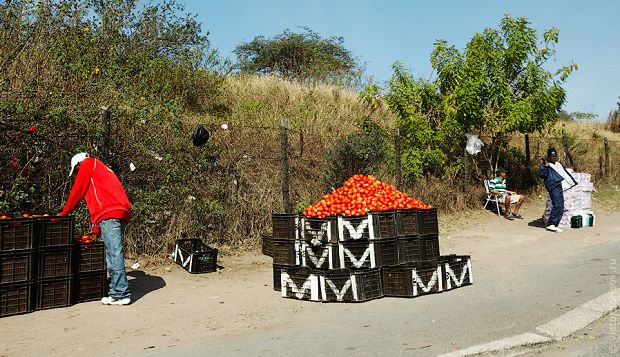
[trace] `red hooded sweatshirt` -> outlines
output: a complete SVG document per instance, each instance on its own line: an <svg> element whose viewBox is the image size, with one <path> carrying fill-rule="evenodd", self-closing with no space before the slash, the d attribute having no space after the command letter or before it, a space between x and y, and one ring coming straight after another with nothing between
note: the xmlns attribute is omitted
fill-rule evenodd
<svg viewBox="0 0 620 357"><path fill-rule="evenodd" d="M86 202L93 225L93 232L99 233L98 223L106 219L115 218L129 221L131 217L131 208L129 200L119 180L112 170L100 161L94 158L86 158L79 165L75 181L63 210L58 214L62 216L70 214L75 208L81 199L85 197Z"/></svg>

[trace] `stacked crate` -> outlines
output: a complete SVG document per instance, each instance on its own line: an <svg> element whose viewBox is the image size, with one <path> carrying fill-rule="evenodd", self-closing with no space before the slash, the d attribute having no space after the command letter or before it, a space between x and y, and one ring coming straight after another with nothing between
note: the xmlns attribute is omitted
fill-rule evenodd
<svg viewBox="0 0 620 357"><path fill-rule="evenodd" d="M33 308L32 300L34 288L34 265L35 261L34 222L30 220L11 216L11 218L0 220L0 317L30 312Z"/></svg>
<svg viewBox="0 0 620 357"><path fill-rule="evenodd" d="M298 215L273 214L273 255L274 289L280 291L283 297L317 301L360 302L384 296L413 297L452 289L473 283L469 256L441 256L439 249L437 210L432 208L377 212L371 212L363 216L343 217L309 218ZM269 244L268 239L263 238L264 246Z"/></svg>
<svg viewBox="0 0 620 357"><path fill-rule="evenodd" d="M75 303L97 300L99 300L105 295L107 284L107 275L104 242L96 242L84 243L80 242L75 244L74 251L75 265L74 263L75 279L75 283L73 297Z"/></svg>
<svg viewBox="0 0 620 357"><path fill-rule="evenodd" d="M105 255L103 243L74 244L74 219L70 216L57 217L41 215L30 219L18 214L3 215L7 219L0 219L0 317L7 316L45 309L69 306L73 303L100 299L104 294L106 284Z"/></svg>

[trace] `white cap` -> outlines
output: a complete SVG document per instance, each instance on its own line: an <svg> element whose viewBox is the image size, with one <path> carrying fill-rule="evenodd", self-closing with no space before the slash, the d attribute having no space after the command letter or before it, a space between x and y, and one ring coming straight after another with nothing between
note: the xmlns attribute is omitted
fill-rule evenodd
<svg viewBox="0 0 620 357"><path fill-rule="evenodd" d="M71 160L71 169L69 174L69 178L71 176L74 170L75 166L81 162L88 157L89 157L88 153L82 152L83 153L79 153L73 156Z"/></svg>

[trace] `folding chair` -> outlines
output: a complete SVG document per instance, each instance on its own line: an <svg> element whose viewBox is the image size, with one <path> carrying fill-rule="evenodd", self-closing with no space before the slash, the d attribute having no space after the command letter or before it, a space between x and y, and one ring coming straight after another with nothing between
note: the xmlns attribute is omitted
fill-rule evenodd
<svg viewBox="0 0 620 357"><path fill-rule="evenodd" d="M500 209L500 204L504 204L503 203L500 196L492 193L489 190L489 180L483 180L486 193L486 201L484 207L485 210L489 202L491 202L495 203L497 210L497 214L501 216Z"/></svg>

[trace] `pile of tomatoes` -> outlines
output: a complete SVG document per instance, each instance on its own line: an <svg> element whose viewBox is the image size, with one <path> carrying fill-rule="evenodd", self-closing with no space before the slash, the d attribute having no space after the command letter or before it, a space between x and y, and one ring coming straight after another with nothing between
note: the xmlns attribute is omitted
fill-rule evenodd
<svg viewBox="0 0 620 357"><path fill-rule="evenodd" d="M406 194L397 190L395 186L380 181L371 175L356 174L349 178L342 186L328 194L321 200L309 206L302 212L304 216L311 218L324 218L328 216L342 215L347 216L354 216L366 214L370 211L386 211L398 209L427 209L433 207L419 200L410 197Z"/></svg>
<svg viewBox="0 0 620 357"><path fill-rule="evenodd" d="M20 214L1 214L0 216L0 220L14 219L19 218L27 218L25 219L31 218L48 217L51 215L47 213L41 214L36 214L22 213Z"/></svg>

